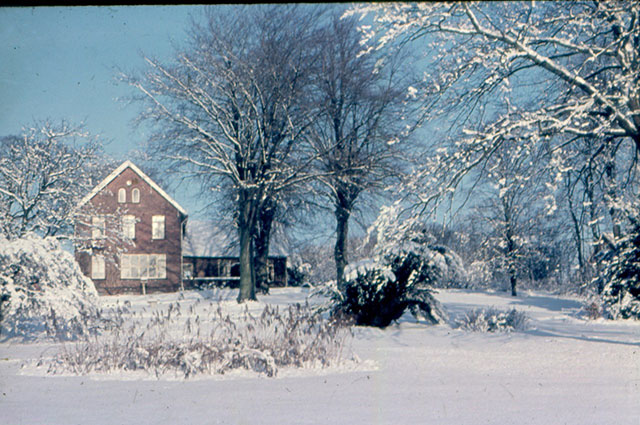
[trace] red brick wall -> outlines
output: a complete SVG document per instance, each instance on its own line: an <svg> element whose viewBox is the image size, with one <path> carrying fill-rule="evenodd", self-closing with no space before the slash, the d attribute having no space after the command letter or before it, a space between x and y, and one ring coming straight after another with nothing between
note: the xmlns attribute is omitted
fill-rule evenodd
<svg viewBox="0 0 640 425"><path fill-rule="evenodd" d="M184 218L180 212L131 169L127 168L98 193L83 207L81 216L76 226L76 237L86 242L80 243L76 250L76 257L84 273L91 277L91 259L87 247L96 253L102 253L106 259L106 278L93 280L100 294L141 293L142 283L141 279L121 279L120 268L120 253L139 254L166 254L166 279L146 280L146 292L163 292L176 291L180 288L181 268L181 222ZM91 222L92 215L105 215L107 239L95 242L91 240L91 230L86 224ZM121 236L122 218L124 214L134 215L136 219L135 238L131 243ZM152 219L153 215L165 215L165 239L152 239ZM126 188L127 198L125 203L118 203L117 195L120 188ZM132 203L132 191L135 187L140 190L140 203Z"/></svg>

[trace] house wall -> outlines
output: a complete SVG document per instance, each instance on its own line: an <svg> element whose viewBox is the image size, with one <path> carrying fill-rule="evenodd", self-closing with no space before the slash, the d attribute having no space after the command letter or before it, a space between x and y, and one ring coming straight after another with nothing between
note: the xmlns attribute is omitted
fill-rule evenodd
<svg viewBox="0 0 640 425"><path fill-rule="evenodd" d="M143 281L139 279L122 279L120 269L121 253L136 254L166 254L166 279L151 279L144 281L146 292L167 292L180 290L181 284L181 227L184 216L170 203L130 168L127 168L83 206L76 227L76 237L80 241L76 249L76 258L86 276L91 276L91 255L100 254L105 257L105 279L93 279L97 289L100 294L141 293ZM106 223L106 239L93 240L91 236L91 216L104 215ZM122 215L132 215L136 217L135 238L130 241L122 236ZM152 219L153 215L165 215L165 239L152 239ZM126 188L126 203L118 203L118 192L119 188ZM132 192L134 188L140 189L140 203L132 203Z"/></svg>

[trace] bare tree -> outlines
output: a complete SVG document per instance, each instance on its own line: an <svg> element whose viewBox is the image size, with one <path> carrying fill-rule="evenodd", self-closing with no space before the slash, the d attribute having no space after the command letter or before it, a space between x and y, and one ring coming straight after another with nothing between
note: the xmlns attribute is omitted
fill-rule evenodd
<svg viewBox="0 0 640 425"><path fill-rule="evenodd" d="M229 10L207 9L204 24L193 22L190 45L178 53L173 64L164 64L146 57L148 68L143 78L125 77L140 93L139 99L147 106L139 118L154 123L158 130L151 141L156 150L202 182L205 196L217 191L225 196L220 198L234 203L233 213L238 232L240 259L240 285L238 301L255 299L254 242L259 231L269 234L273 208L279 193L308 178L309 165L301 144L309 124L306 97L309 51L306 46L317 16L296 6L255 6Z"/></svg>
<svg viewBox="0 0 640 425"><path fill-rule="evenodd" d="M321 179L324 194L331 202L336 221L336 239L334 251L337 280L341 285L344 279L344 269L348 262L347 249L350 218L364 194L381 191L391 178L399 176L401 167L399 159L402 155L410 114L406 107L408 102L408 86L406 76L402 74L402 63L400 55L385 51L368 52L361 43L357 20L353 18L341 18L335 14L318 35L319 59L314 75L314 102L317 107L317 116L313 130L312 144L319 157L320 168L325 177Z"/></svg>
<svg viewBox="0 0 640 425"><path fill-rule="evenodd" d="M0 232L9 238L20 238L30 231L45 236L69 236L72 232L74 221L74 209L79 200L96 185L105 174L107 168L100 144L81 127L63 121L56 124L45 121L35 123L30 127L25 128L21 135L7 136L0 139Z"/></svg>

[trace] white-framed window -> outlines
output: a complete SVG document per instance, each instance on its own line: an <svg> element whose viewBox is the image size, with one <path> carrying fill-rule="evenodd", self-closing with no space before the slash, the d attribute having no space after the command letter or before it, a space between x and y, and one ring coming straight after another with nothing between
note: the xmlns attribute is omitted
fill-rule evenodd
<svg viewBox="0 0 640 425"><path fill-rule="evenodd" d="M132 199L131 202L135 203L139 203L140 201L140 192L139 188L135 188L133 189L132 190L132 196L131 194Z"/></svg>
<svg viewBox="0 0 640 425"><path fill-rule="evenodd" d="M152 239L165 239L165 216L161 215L153 215L152 218Z"/></svg>
<svg viewBox="0 0 640 425"><path fill-rule="evenodd" d="M93 255L91 258L91 278L96 279L105 279L106 275L105 266L105 260L103 256L99 255Z"/></svg>
<svg viewBox="0 0 640 425"><path fill-rule="evenodd" d="M118 191L118 203L125 203L126 201L126 189L124 188L120 188Z"/></svg>
<svg viewBox="0 0 640 425"><path fill-rule="evenodd" d="M121 254L121 279L166 279L166 254Z"/></svg>
<svg viewBox="0 0 640 425"><path fill-rule="evenodd" d="M124 215L122 218L122 231L125 238L131 239L135 239L135 231L136 217L133 215Z"/></svg>
<svg viewBox="0 0 640 425"><path fill-rule="evenodd" d="M92 216L92 239L105 239L105 216Z"/></svg>

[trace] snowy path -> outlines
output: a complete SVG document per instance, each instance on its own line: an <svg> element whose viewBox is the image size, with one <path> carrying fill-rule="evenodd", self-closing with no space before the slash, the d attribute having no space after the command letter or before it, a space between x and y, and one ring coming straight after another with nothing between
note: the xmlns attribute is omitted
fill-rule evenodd
<svg viewBox="0 0 640 425"><path fill-rule="evenodd" d="M493 306L503 308L514 305L531 317L530 329L524 333L502 334L483 334L464 332L445 325L430 327L414 323L409 317L385 330L358 328L352 349L365 363L356 371L332 371L300 370L283 371L274 379L241 373L219 377L169 381L120 376L106 377L63 377L35 376L19 369L23 359L36 358L48 345L0 343L0 424L351 424L640 424L640 323L628 322L583 321L576 316L581 304L577 300L534 294L513 299L503 294L474 293L461 291L443 291L437 296L454 317L472 308ZM301 290L276 290L265 302L282 304L304 298Z"/></svg>

